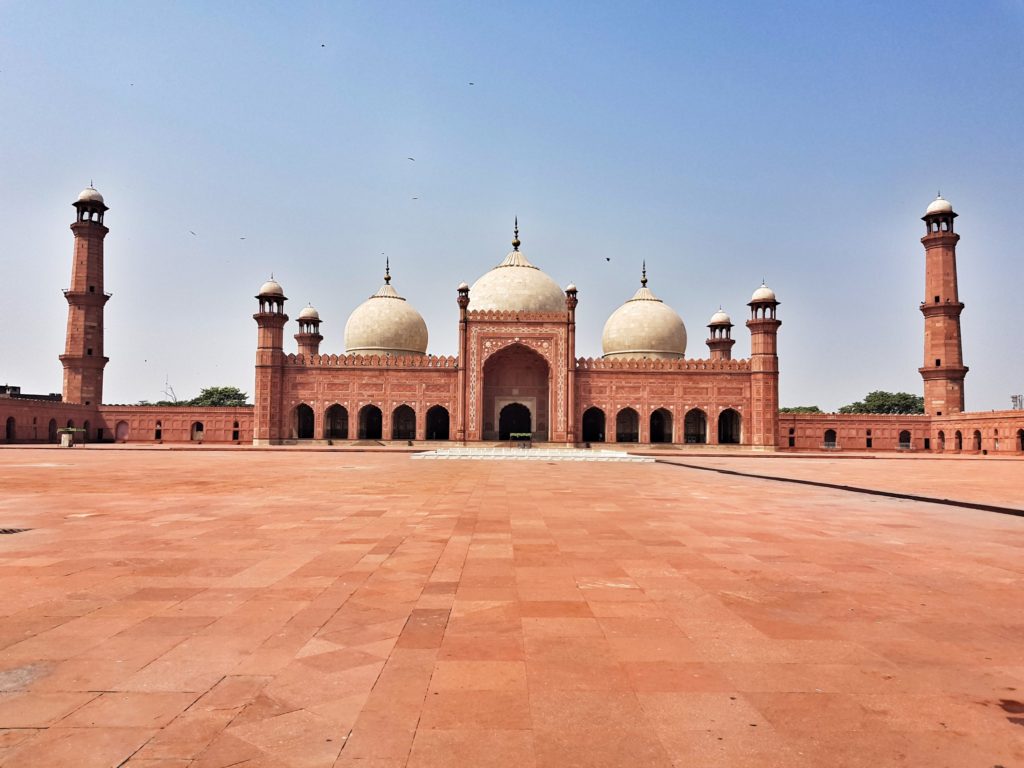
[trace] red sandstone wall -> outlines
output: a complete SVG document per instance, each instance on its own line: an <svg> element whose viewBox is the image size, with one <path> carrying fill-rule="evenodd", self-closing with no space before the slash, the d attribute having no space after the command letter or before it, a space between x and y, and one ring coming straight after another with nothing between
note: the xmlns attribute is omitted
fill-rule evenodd
<svg viewBox="0 0 1024 768"><path fill-rule="evenodd" d="M781 450L814 451L896 451L900 450L915 451L931 450L930 417L922 415L832 414L797 414L781 413L780 417L778 445ZM836 434L835 447L826 446L825 435L827 430L834 430ZM901 447L899 437L902 431L910 432L909 448Z"/></svg>
<svg viewBox="0 0 1024 768"><path fill-rule="evenodd" d="M954 414L933 417L931 421L932 449L939 452L984 453L990 455L1012 455L1024 453L1024 411L996 411ZM958 448L957 431L961 436Z"/></svg>
<svg viewBox="0 0 1024 768"><path fill-rule="evenodd" d="M61 401L25 400L14 398L0 398L0 442L35 443L59 442L53 431L70 426L81 428L88 427L87 441L97 440L97 429L103 429L96 407L65 403ZM13 439L7 439L7 424L13 419ZM105 432L100 437L109 437L109 433ZM81 440L82 434L75 438Z"/></svg>
<svg viewBox="0 0 1024 768"><path fill-rule="evenodd" d="M204 407L184 406L178 407L150 406L104 405L99 409L106 437L121 442L210 442L252 444L253 436L254 407ZM202 430L197 429L196 424L202 424Z"/></svg>
<svg viewBox="0 0 1024 768"><path fill-rule="evenodd" d="M308 365L300 356L289 355L283 368L281 407L280 412L272 415L285 439L297 439L296 407L303 403L311 407L314 414L314 439L325 439L325 411L336 404L346 408L348 416L348 440L358 439L359 410L370 403L381 409L382 415L382 440L390 439L392 434L392 414L399 406L408 405L416 412L416 440L426 440L426 413L432 406L440 405L449 412L451 434L454 438L457 403L457 369L452 358L432 358L429 365L405 365L400 358L387 363L374 356L363 358L336 356L314 357Z"/></svg>
<svg viewBox="0 0 1024 768"><path fill-rule="evenodd" d="M656 409L663 408L672 413L673 443L684 443L684 415L693 408L703 409L707 418L707 444L718 445L718 414L727 408L737 411L745 423L749 411L751 395L749 361L639 361L635 368L614 360L617 365L600 366L601 361L587 360L577 368L577 404L576 424L582 429L582 415L588 408L597 407L604 411L606 419L606 442L616 442L615 422L617 413L627 406L637 410L640 416L639 443L650 443L650 416ZM741 444L750 445L749 431L746 424L741 422Z"/></svg>

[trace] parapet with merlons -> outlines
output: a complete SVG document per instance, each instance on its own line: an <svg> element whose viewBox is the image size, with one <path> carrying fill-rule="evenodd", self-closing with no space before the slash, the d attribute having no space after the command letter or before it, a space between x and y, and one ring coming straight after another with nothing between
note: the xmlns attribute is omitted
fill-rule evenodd
<svg viewBox="0 0 1024 768"><path fill-rule="evenodd" d="M694 372L699 371L722 372L749 372L751 368L750 359L721 360L699 359L658 359L636 358L613 359L595 358L578 358L577 363L577 370L641 371L665 371Z"/></svg>
<svg viewBox="0 0 1024 768"><path fill-rule="evenodd" d="M567 320L567 312L544 312L509 310L468 310L467 315L467 320L477 322L525 322L548 323L560 323L564 324Z"/></svg>
<svg viewBox="0 0 1024 768"><path fill-rule="evenodd" d="M431 369L458 369L458 358L454 356L412 355L302 355L292 353L284 356L284 364L292 366L350 368L377 368L400 369L424 368Z"/></svg>

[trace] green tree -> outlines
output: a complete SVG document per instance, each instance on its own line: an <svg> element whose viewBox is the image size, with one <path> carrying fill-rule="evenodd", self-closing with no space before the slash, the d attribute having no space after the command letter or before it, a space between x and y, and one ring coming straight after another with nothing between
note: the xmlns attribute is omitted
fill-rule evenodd
<svg viewBox="0 0 1024 768"><path fill-rule="evenodd" d="M189 405L206 407L221 406L242 406L247 405L248 395L235 387L224 386L220 387L210 387L202 389L199 395L188 402Z"/></svg>
<svg viewBox="0 0 1024 768"><path fill-rule="evenodd" d="M822 413L821 409L815 405L810 406L803 406L783 407L779 408L779 413Z"/></svg>
<svg viewBox="0 0 1024 768"><path fill-rule="evenodd" d="M838 412L844 414L856 414L860 413L875 414L924 414L924 397L903 392L892 393L885 391L872 391L862 401L858 401L840 408Z"/></svg>

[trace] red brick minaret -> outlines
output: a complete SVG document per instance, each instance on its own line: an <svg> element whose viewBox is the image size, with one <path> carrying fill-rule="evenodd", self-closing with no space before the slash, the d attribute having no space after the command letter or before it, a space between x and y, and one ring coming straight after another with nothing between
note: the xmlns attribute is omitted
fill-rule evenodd
<svg viewBox="0 0 1024 768"><path fill-rule="evenodd" d="M735 342L731 337L732 322L728 314L720 307L718 311L714 313L708 324L709 332L709 337L706 341L710 354L710 360L731 360L731 349Z"/></svg>
<svg viewBox="0 0 1024 768"><path fill-rule="evenodd" d="M103 291L104 239L108 229L103 225L104 214L108 209L101 194L90 185L79 196L74 205L77 212L76 221L70 226L74 236L74 254L70 287L64 293L69 306L65 351L59 358L63 365L63 398L66 402L97 406L102 402L103 371L108 359L103 355L104 331L103 309L110 296Z"/></svg>
<svg viewBox="0 0 1024 768"><path fill-rule="evenodd" d="M778 422L778 381L779 373L777 349L777 331L782 322L776 319L776 309L779 303L774 292L763 283L754 293L748 305L751 309L751 318L746 322L751 334L751 406L752 412L749 416L749 445L772 451L777 444Z"/></svg>
<svg viewBox="0 0 1024 768"><path fill-rule="evenodd" d="M300 331L294 337L298 345L298 354L307 358L311 356L319 355L319 346L323 338L319 331L320 319L318 311L312 305L308 305L300 311L297 319Z"/></svg>
<svg viewBox="0 0 1024 768"><path fill-rule="evenodd" d="M956 260L956 245L960 236L954 232L954 220L957 216L950 203L940 196L929 205L923 218L928 231L921 241L925 248L925 298L920 307L925 319L924 348L924 364L919 370L924 381L924 406L927 414L936 415L962 412L964 408L964 381L968 368L963 365L960 317L964 304L959 301L958 294Z"/></svg>
<svg viewBox="0 0 1024 768"><path fill-rule="evenodd" d="M282 287L272 277L261 286L256 297L259 303L259 311L253 316L258 325L258 342L256 358L254 445L266 445L281 440L280 425L275 418L281 412L283 351L283 329L289 318L284 312L285 297Z"/></svg>

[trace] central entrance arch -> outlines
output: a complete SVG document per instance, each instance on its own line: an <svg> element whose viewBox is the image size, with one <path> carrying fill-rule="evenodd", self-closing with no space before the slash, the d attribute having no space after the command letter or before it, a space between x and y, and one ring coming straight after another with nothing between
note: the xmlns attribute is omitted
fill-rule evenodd
<svg viewBox="0 0 1024 768"><path fill-rule="evenodd" d="M532 433L532 416L528 407L517 402L504 405L499 414L499 440L508 440L512 434Z"/></svg>
<svg viewBox="0 0 1024 768"><path fill-rule="evenodd" d="M550 417L550 369L548 363L541 355L522 344L514 343L495 353L484 362L483 370L482 439L487 440L507 439L508 432L531 432L536 440L545 441L549 439ZM504 430L502 425L512 418L520 428ZM505 409L515 404L524 410L512 409L505 415Z"/></svg>

